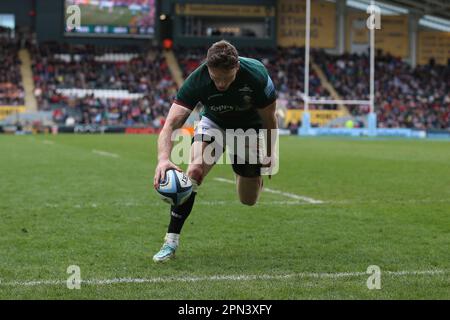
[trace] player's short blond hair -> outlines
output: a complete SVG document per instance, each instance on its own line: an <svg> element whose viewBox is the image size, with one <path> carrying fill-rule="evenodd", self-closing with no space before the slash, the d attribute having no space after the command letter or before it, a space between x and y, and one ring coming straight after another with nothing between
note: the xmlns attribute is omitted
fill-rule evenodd
<svg viewBox="0 0 450 320"><path fill-rule="evenodd" d="M236 68L238 66L239 60L238 51L232 44L225 40L221 40L213 44L208 50L207 54L206 63L208 67L213 68L229 70Z"/></svg>

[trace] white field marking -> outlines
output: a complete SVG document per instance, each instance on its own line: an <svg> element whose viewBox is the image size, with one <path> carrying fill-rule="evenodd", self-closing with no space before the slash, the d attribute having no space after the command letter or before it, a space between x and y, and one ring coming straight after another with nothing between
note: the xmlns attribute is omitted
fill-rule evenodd
<svg viewBox="0 0 450 320"><path fill-rule="evenodd" d="M268 188L267 187L263 187L263 191L269 192L270 193L277 194L294 199L303 201L312 204L323 204L324 202L325 201L318 200L308 197L295 194L291 193ZM235 184L235 181L229 179L219 178L214 178L214 180L221 182L232 184Z"/></svg>
<svg viewBox="0 0 450 320"><path fill-rule="evenodd" d="M305 202L292 200L293 201L260 201L255 205L270 205L277 206L296 205L294 206L301 205L308 205ZM195 204L202 205L210 206L225 205L233 204L234 205L240 205L241 203L240 201L234 200L229 201L219 200L215 200L211 201L196 201Z"/></svg>
<svg viewBox="0 0 450 320"><path fill-rule="evenodd" d="M97 208L124 207L146 207L150 206L150 203L140 202L113 202L111 203L91 203L77 204L71 205L59 204L45 203L44 207L53 209L60 208L72 208L76 209ZM227 205L238 205L242 204L239 201L235 200L228 201L222 200L204 201L200 200L195 202L197 206L198 205L208 206ZM308 205L307 203L300 201L293 201L263 201L256 203L261 205L284 206L290 205L295 206ZM160 201L162 202L155 202L151 204L152 207L167 207L167 203Z"/></svg>
<svg viewBox="0 0 450 320"><path fill-rule="evenodd" d="M105 208L116 207L120 208L125 207L149 207L150 204L147 202L114 201L116 202L104 203L63 204L53 203L43 203L44 207L53 209L60 208L73 208L77 209L96 208ZM326 204L331 205L342 205L365 204L376 204L380 203L387 204L417 204L440 203L450 203L450 199L442 199L438 200L430 199L412 199L408 200L396 200L392 201L386 200L373 200L361 201L357 200L327 201ZM259 205L286 206L288 205L293 206L302 206L310 204L303 201L295 200L288 200L284 201L261 201L256 204ZM209 201L197 200L196 205L210 206L225 205L240 205L240 201L234 200L227 201L225 200L213 200ZM158 201L151 203L151 207L157 207L166 208L167 204L161 201Z"/></svg>
<svg viewBox="0 0 450 320"><path fill-rule="evenodd" d="M279 280L297 278L313 278L328 279L351 278L368 276L367 272L351 272L329 273L313 273L304 272L300 273L278 274L244 275L219 275L203 276L181 277L165 277L143 278L125 278L99 279L81 280L81 284L102 286L100 285L126 284L159 283L182 282L199 282L230 281L252 281ZM0 286L24 287L37 286L53 286L66 285L68 280L29 280L27 281L22 281L0 282ZM404 271L382 271L381 276L386 275L394 277L409 276L432 276L448 274L450 270L435 270L413 271L402 270Z"/></svg>
<svg viewBox="0 0 450 320"><path fill-rule="evenodd" d="M407 199L401 200L393 199L395 200L383 199L371 199L363 200L359 199L351 200L341 200L327 201L326 204L335 205L368 205L372 204L395 205L414 205L427 204L446 203L450 203L450 198L448 199Z"/></svg>
<svg viewBox="0 0 450 320"><path fill-rule="evenodd" d="M43 140L42 143L45 144L49 145L53 145L56 143L53 141L47 140Z"/></svg>
<svg viewBox="0 0 450 320"><path fill-rule="evenodd" d="M118 154L107 152L106 151L96 150L95 149L91 151L93 152L93 153L98 155L103 156L115 158L119 158L120 156Z"/></svg>

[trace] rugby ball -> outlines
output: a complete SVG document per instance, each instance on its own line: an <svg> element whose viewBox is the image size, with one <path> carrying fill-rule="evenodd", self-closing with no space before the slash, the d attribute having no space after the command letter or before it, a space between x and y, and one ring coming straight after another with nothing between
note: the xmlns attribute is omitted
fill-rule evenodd
<svg viewBox="0 0 450 320"><path fill-rule="evenodd" d="M165 175L165 179L160 181L159 186L156 190L159 194L162 200L174 206L182 205L190 196L192 192L192 183L188 176L183 172L172 169L167 170Z"/></svg>

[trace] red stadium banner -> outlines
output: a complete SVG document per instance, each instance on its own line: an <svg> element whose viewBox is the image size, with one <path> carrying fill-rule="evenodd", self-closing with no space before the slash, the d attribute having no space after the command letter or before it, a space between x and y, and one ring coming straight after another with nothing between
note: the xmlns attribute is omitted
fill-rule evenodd
<svg viewBox="0 0 450 320"><path fill-rule="evenodd" d="M128 127L125 130L125 134L159 134L161 130L161 129L154 128L148 127L144 128Z"/></svg>

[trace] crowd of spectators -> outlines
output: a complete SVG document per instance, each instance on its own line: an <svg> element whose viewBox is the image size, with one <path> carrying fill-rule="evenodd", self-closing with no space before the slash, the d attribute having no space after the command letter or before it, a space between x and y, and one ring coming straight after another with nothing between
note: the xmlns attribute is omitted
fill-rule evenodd
<svg viewBox="0 0 450 320"><path fill-rule="evenodd" d="M160 126L169 109L177 90L161 51L155 48L148 50L133 48L108 48L84 46L42 44L38 46L30 46L35 87L35 95L42 110L53 110L55 120L59 123L66 123L68 118L76 123L91 124L148 124ZM414 68L400 59L378 53L376 63L375 101L379 127L403 127L417 129L449 129L450 105L450 66L427 65ZM279 100L289 109L303 109L304 77L304 50L300 48L252 48L239 50L240 55L258 59L266 66L277 89ZM370 80L370 63L367 55L347 54L336 56L320 51L311 51L311 59L323 70L325 75L344 100L369 100ZM174 49L185 78L205 60L207 48L179 48ZM142 94L138 99L123 99L96 96L92 94L81 97L65 96L57 90L70 88L120 90ZM0 82L5 84L6 80L20 88L20 72L15 76L12 70L18 63L15 47L10 45L0 53L12 63L3 64L0 68L12 68L7 72L2 72ZM312 67L310 73L310 97L332 99ZM136 53L131 59L122 61L99 61L98 57L111 52L121 52ZM369 110L368 105L347 106L353 116L365 115ZM319 106L311 109L335 108L336 106ZM4 93L0 87L0 94Z"/></svg>
<svg viewBox="0 0 450 320"><path fill-rule="evenodd" d="M375 74L375 105L379 127L397 128L428 129L448 129L450 125L450 65L441 66L431 63L427 65L413 68L407 63L398 58L378 52L376 57ZM338 56L327 55L323 52L316 57L316 61L321 65L329 80L341 96L347 100L370 100L370 64L368 55L347 54ZM368 105L349 106L351 113L356 116L365 114L370 111Z"/></svg>
<svg viewBox="0 0 450 320"><path fill-rule="evenodd" d="M35 87L35 95L42 110L53 110L54 118L58 123L72 122L84 124L121 124L125 125L140 124L151 124L159 127L160 120L165 117L176 92L177 88L169 72L167 64L159 49L153 48L144 51L134 48L107 48L88 46L79 46L48 44L31 47L32 57L32 65ZM124 90L131 94L140 93L140 98L123 98L101 97L92 93L82 97L66 96L58 89L72 89L70 88L83 89ZM107 55L126 53L135 53L129 60L117 61L111 61L98 59Z"/></svg>
<svg viewBox="0 0 450 320"><path fill-rule="evenodd" d="M377 63L377 70L383 70L376 81L377 95L376 99L378 108L377 113L380 126L389 127L405 127L419 129L446 129L450 128L450 65L444 66L431 65L419 66L413 69L407 64L398 59L388 58Z"/></svg>
<svg viewBox="0 0 450 320"><path fill-rule="evenodd" d="M1 60L0 69L0 106L5 105L24 105L24 89L22 83L22 78L20 68L21 63L19 57L20 43L11 31L10 29L2 28L0 30L0 62Z"/></svg>

